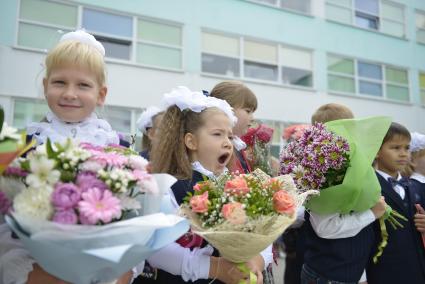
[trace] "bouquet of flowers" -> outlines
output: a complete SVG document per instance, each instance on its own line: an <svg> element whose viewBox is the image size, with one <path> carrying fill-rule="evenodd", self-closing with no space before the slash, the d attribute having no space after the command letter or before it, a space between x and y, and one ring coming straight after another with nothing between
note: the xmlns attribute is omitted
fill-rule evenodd
<svg viewBox="0 0 425 284"><path fill-rule="evenodd" d="M4 110L0 106L0 174L2 174L9 164L18 156L19 156L33 146L33 142L27 145L26 141L26 137L25 133L21 134L18 133L17 129L8 126L6 122L4 122Z"/></svg>
<svg viewBox="0 0 425 284"><path fill-rule="evenodd" d="M316 124L305 130L299 139L290 143L281 152L281 174L291 174L298 188L302 191L311 190L319 191L320 195L315 195L308 200L306 207L312 211L321 214L329 214L336 213L347 214L351 212L362 212L373 207L381 196L381 188L372 165L373 161L391 122L391 118L383 117L374 117L363 119L348 119L329 122L325 124ZM393 227L402 226L396 218L407 220L403 216L393 210L388 206L386 215L380 219L383 240L373 260L376 262L386 244L387 235L384 221L388 220Z"/></svg>
<svg viewBox="0 0 425 284"><path fill-rule="evenodd" d="M190 221L193 231L204 238L219 251L222 256L235 263L244 263L266 248L289 226L295 221L297 207L304 201L303 196L298 194L296 187L291 177L287 175L272 178L257 168L253 173L238 175L225 174L214 180L207 180L194 185L194 194L187 196L181 208L182 212L187 216Z"/></svg>
<svg viewBox="0 0 425 284"><path fill-rule="evenodd" d="M247 144L246 153L247 157L252 169L258 168L268 174L271 174L272 170L270 163L270 141L272 137L274 130L264 124L262 124L257 127L248 129L247 133L240 138Z"/></svg>
<svg viewBox="0 0 425 284"><path fill-rule="evenodd" d="M47 143L38 147L24 158L16 161L5 171L2 180L2 187L14 192L13 201L9 199L6 221L28 249L37 262L48 272L64 280L74 283L94 283L113 280L141 262L152 253L169 243L174 241L188 229L187 223L180 217L158 213L163 199L163 191L176 180L167 175L155 177L147 172L147 161L131 150L117 145L101 147L84 143L77 145L68 140L65 145ZM157 181L163 184L159 187ZM8 196L3 195L5 201Z"/></svg>

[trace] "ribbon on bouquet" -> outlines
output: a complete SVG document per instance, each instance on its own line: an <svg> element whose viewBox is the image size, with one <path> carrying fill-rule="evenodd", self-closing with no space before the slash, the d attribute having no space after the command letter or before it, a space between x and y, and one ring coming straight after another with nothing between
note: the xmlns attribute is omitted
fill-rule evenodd
<svg viewBox="0 0 425 284"><path fill-rule="evenodd" d="M405 227L397 220L397 218L407 222L407 218L391 208L391 207L387 205L385 214L379 218L379 220L381 235L382 240L378 246L378 251L373 257L373 261L375 264L378 262L378 258L382 255L383 251L386 246L388 242L388 232L386 226L385 221L388 221L395 231L397 227L401 228ZM424 241L424 237L422 234L422 238Z"/></svg>
<svg viewBox="0 0 425 284"><path fill-rule="evenodd" d="M237 266L239 270L245 273L248 273L249 275L249 282L247 282L244 280L240 281L239 284L243 284L247 283L252 284L256 284L257 282L257 278L256 274L249 269L245 263L241 263Z"/></svg>

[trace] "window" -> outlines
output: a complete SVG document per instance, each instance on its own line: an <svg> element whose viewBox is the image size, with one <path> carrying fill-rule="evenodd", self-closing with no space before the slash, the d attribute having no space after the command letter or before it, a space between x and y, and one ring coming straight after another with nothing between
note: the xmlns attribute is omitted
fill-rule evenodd
<svg viewBox="0 0 425 284"><path fill-rule="evenodd" d="M313 79L312 52L309 50L281 45L276 43L264 42L252 39L246 39L242 37L231 36L210 32L202 32L202 72L212 74L223 75L227 77L258 80L281 84L313 88Z"/></svg>
<svg viewBox="0 0 425 284"><path fill-rule="evenodd" d="M18 99L14 100L13 121L13 125L20 129L24 129L32 122L37 122L42 121L49 109L46 101L42 100Z"/></svg>
<svg viewBox="0 0 425 284"><path fill-rule="evenodd" d="M416 14L416 38L417 42L419 42L425 44L425 11L417 11Z"/></svg>
<svg viewBox="0 0 425 284"><path fill-rule="evenodd" d="M278 68L277 64L278 52L278 46L275 44L269 44L246 40L244 43L244 76L248 78L259 79L264 80L277 81L278 75Z"/></svg>
<svg viewBox="0 0 425 284"><path fill-rule="evenodd" d="M77 25L78 11L77 6L69 5L60 3L35 0L21 0L20 4L18 32L17 44L21 46L45 50L48 50L56 44L63 33L74 30ZM49 14L45 12L49 10Z"/></svg>
<svg viewBox="0 0 425 284"><path fill-rule="evenodd" d="M159 66L167 68L182 69L182 49L181 51L182 39L181 28L178 26L170 25L140 19L138 20L137 49L137 62L148 65Z"/></svg>
<svg viewBox="0 0 425 284"><path fill-rule="evenodd" d="M202 35L202 71L204 72L225 75L231 77L240 77L240 52L239 39L231 37L215 34L204 32Z"/></svg>
<svg viewBox="0 0 425 284"><path fill-rule="evenodd" d="M47 50L54 46L58 41L63 33L79 28L83 28L94 35L105 47L106 57L128 61L138 64L171 69L182 70L182 29L180 25L145 19L130 15L124 15L86 7L79 5L71 5L43 0L21 0L19 19L19 28L17 40L17 45L25 47ZM81 19L81 27L78 23L77 19Z"/></svg>
<svg viewBox="0 0 425 284"><path fill-rule="evenodd" d="M375 30L398 37L405 37L405 24L404 7L403 5L385 0L326 0L326 17L331 20L357 26L362 28Z"/></svg>
<svg viewBox="0 0 425 284"><path fill-rule="evenodd" d="M298 49L281 46L280 49L280 61L282 78L282 82L285 84L302 86L309 87L313 87L312 64L312 56L311 52Z"/></svg>
<svg viewBox="0 0 425 284"><path fill-rule="evenodd" d="M279 8L291 10L304 13L305 14L311 14L311 0L253 0L251 1L256 2L268 5L277 7Z"/></svg>
<svg viewBox="0 0 425 284"><path fill-rule="evenodd" d="M409 94L408 73L406 69L369 62L361 60L357 60L334 55L328 55L328 89L331 91L350 94L358 94L377 97L381 97L397 101L409 102Z"/></svg>
<svg viewBox="0 0 425 284"><path fill-rule="evenodd" d="M84 8L83 10L82 27L92 34L104 45L107 57L130 60L131 48L131 38L133 33L132 26L132 17L117 15L91 9Z"/></svg>
<svg viewBox="0 0 425 284"><path fill-rule="evenodd" d="M421 102L425 107L425 72L421 72L420 74L419 72L419 78L420 92Z"/></svg>

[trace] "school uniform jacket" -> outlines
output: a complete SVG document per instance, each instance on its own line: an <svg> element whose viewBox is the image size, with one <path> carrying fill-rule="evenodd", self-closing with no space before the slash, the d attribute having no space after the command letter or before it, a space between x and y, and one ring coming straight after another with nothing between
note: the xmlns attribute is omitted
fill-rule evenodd
<svg viewBox="0 0 425 284"><path fill-rule="evenodd" d="M414 183L409 183L408 188L405 188L405 198L402 199L389 182L379 174L377 174L381 186L382 194L385 198L386 203L394 210L406 217L408 221L399 220L405 227L394 230L391 225L386 222L386 226L388 233L388 242L376 265L371 261L367 269L367 278L368 284L398 284L402 283L411 284L421 284L425 283L425 252L421 237L414 224L414 214L417 212L413 204L418 203L424 207L425 203L425 193L420 191ZM381 233L378 219L374 224L375 233L379 243L381 239Z"/></svg>

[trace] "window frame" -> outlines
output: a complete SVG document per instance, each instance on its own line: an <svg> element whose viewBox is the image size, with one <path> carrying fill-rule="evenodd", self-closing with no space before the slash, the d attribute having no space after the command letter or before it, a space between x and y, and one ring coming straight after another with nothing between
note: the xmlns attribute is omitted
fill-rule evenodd
<svg viewBox="0 0 425 284"><path fill-rule="evenodd" d="M416 24L416 17L418 13L424 17L425 17L425 10L415 9L415 35L416 41L417 43L425 45L425 38L424 41L420 41L418 38L418 32L421 31L425 34L425 28L418 27Z"/></svg>
<svg viewBox="0 0 425 284"><path fill-rule="evenodd" d="M247 36L237 35L205 28L201 28L201 39L203 33L215 34L215 35L237 39L239 43L239 55L238 57L220 53L218 52L203 52L202 43L200 52L201 58L200 74L205 76L216 77L227 79L236 79L258 83L286 87L295 88L305 90L315 90L314 59L314 50L308 48L290 45L266 40ZM244 43L246 40L271 45L275 45L277 49L277 58L276 62L277 72L277 80L267 80L254 78L245 76L245 61L262 64L273 65L270 61L254 60L251 58L245 58L244 53ZM311 86L305 86L286 83L283 83L282 76L282 67L287 67L297 69L294 67L285 65L281 63L281 56L282 58L281 49L282 47L290 49L295 49L310 53L310 63L311 69L297 68L300 70L309 71L311 75ZM223 74L202 71L202 60L203 54L226 57L239 60L239 76L230 76Z"/></svg>
<svg viewBox="0 0 425 284"><path fill-rule="evenodd" d="M327 77L327 92L330 94L334 94L358 97L380 100L399 103L404 104L412 104L411 84L411 80L409 80L409 75L410 71L409 68L405 67L388 64L360 58L355 58L335 53L327 53L327 57L332 56L344 59L352 60L354 65L354 74L350 75L333 71L329 71L328 64L326 67ZM329 88L329 75L347 78L354 80L354 85L355 89L353 93L334 90ZM380 66L382 74L382 80L372 79L374 78L360 77L359 74L359 62L376 65ZM360 93L360 81L363 81L373 83L377 83L381 84L382 90L382 96L378 96ZM408 100L405 101L389 98L387 92L387 85L398 87L407 88L408 94ZM398 69L406 72L407 84L400 83L388 81L386 77L387 69L388 68Z"/></svg>
<svg viewBox="0 0 425 284"><path fill-rule="evenodd" d="M275 2L275 4L264 2L266 1L256 0L246 0L246 1L261 5L278 9L285 11L293 12L299 14L313 17L312 4L312 0L302 0L300 1L304 1L308 2L309 6L309 13L305 12L301 10L294 9L282 6L281 4L282 4L284 0L274 0Z"/></svg>
<svg viewBox="0 0 425 284"><path fill-rule="evenodd" d="M421 75L425 76L425 70L419 70L418 75L419 92L419 97L421 106L425 107L425 86L422 88L420 84L420 77ZM422 92L424 92L424 98L422 98Z"/></svg>
<svg viewBox="0 0 425 284"><path fill-rule="evenodd" d="M46 53L47 49L32 47L19 44L20 27L20 23L60 30L66 32L82 28L83 22L83 17L84 9L89 9L97 12L110 14L119 16L130 17L132 22L132 33L131 37L127 37L119 36L87 29L87 31L94 35L104 39L108 39L112 41L124 42L128 42L130 46L129 51L129 60L113 57L109 57L105 56L105 61L139 67L143 67L176 72L184 72L185 67L184 64L184 24L178 22L150 17L141 15L127 13L89 4L74 3L70 3L66 1L58 0L39 0L41 1L65 5L77 8L77 17L76 26L72 27L69 27L36 21L28 20L20 17L21 5L22 0L18 1L17 9L16 26L14 44L14 48ZM177 46L154 42L141 40L138 39L138 21L141 20L156 23L161 25L174 26L180 29L180 45ZM139 43L155 47L162 47L177 50L180 54L180 68L166 67L159 64L157 65L140 63L137 59L137 46Z"/></svg>
<svg viewBox="0 0 425 284"><path fill-rule="evenodd" d="M355 0L350 0L351 5L349 6L334 2L331 0L325 0L325 9L326 11L328 6L331 6L344 9L351 12L351 22L345 22L339 21L329 17L326 14L326 20L337 23L352 26L361 29L365 30L379 33L397 38L403 39L407 39L407 34L406 11L406 5L396 2L388 0L378 0L378 13L377 15L361 10L357 10L355 6ZM395 7L402 9L403 21L395 19L384 17L382 9L383 3ZM357 13L363 14L367 17L376 17L378 29L364 27L357 24L356 21ZM383 20L402 25L403 27L403 36L398 36L392 33L386 32L383 29Z"/></svg>

